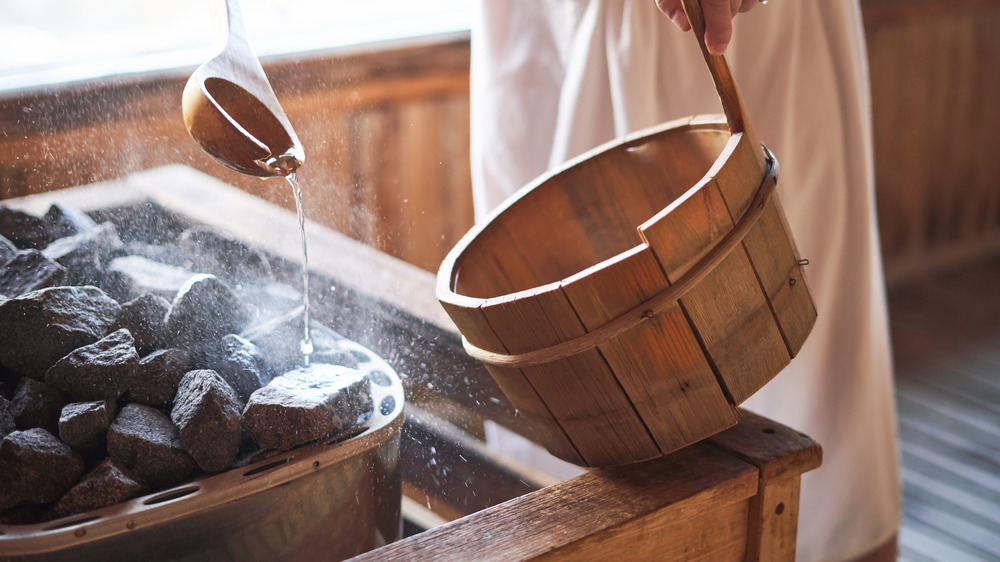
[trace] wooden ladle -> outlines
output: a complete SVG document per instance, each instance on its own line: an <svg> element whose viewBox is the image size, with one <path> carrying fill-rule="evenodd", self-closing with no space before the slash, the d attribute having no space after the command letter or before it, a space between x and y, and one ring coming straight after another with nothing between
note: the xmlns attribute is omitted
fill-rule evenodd
<svg viewBox="0 0 1000 562"><path fill-rule="evenodd" d="M281 107L259 61L249 45L238 0L226 0L228 20L228 38L221 53L196 69L185 85L182 100L183 117L188 131L203 149L225 166L243 173L256 176L288 176L304 162L304 153L297 137Z"/></svg>

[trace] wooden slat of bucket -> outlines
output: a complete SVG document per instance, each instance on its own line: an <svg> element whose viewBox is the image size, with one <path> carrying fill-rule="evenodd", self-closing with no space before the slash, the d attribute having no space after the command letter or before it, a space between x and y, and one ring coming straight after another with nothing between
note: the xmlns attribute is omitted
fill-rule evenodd
<svg viewBox="0 0 1000 562"><path fill-rule="evenodd" d="M763 386L789 362L790 356L743 247L738 247L681 300L734 405L739 404ZM675 282L735 226L715 178L707 178L642 226L640 230L662 265L671 283ZM742 134L733 136L720 159L723 165L743 165L743 170L735 175L744 179L744 188L755 194L764 174L763 157L759 163L752 156L746 159L744 151L760 151L759 145L752 148Z"/></svg>
<svg viewBox="0 0 1000 562"><path fill-rule="evenodd" d="M663 453L668 453L721 431L737 423L736 409L729 404L686 319L678 306L674 305L620 336L600 344L598 348L610 366ZM564 282L563 288L584 325L591 330L641 304L669 285L659 264L647 246L642 245L622 255L619 259L588 270Z"/></svg>
<svg viewBox="0 0 1000 562"><path fill-rule="evenodd" d="M660 453L607 364L595 348L575 355L538 366L521 368L524 375L551 411L588 465L598 466L657 457ZM510 353L528 352L582 335L586 331L557 282L522 294L492 300L482 308L487 320Z"/></svg>
<svg viewBox="0 0 1000 562"><path fill-rule="evenodd" d="M768 199L765 209L756 226L749 231L744 239L744 246L752 261L766 295L770 301L791 358L797 355L815 323L817 312L810 296L802 269L790 238L784 234L786 230L780 206L776 198Z"/></svg>
<svg viewBox="0 0 1000 562"><path fill-rule="evenodd" d="M487 369L505 394L518 410L518 414L524 417L534 433L531 437L544 446L555 455L569 462L582 465L586 463L571 442L559 423L521 371L515 368L505 368L486 364ZM483 313L479 306L483 300L459 297L449 301L441 301L442 305L468 341L478 347L496 352L506 352L504 345L490 328Z"/></svg>
<svg viewBox="0 0 1000 562"><path fill-rule="evenodd" d="M762 215L744 238L743 245L759 278L763 290L770 303L789 352L793 358L802 346L815 321L816 311L804 282L804 278L780 207L775 196L771 196L767 201ZM735 222L744 215L754 196L754 191L746 189L747 181L744 170L755 170L762 165L765 157L763 151L739 150L732 153L726 165L717 167L711 171Z"/></svg>

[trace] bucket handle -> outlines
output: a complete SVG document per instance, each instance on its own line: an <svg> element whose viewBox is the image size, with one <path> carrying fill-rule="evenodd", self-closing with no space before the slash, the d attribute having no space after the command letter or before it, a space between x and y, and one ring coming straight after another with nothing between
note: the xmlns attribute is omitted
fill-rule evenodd
<svg viewBox="0 0 1000 562"><path fill-rule="evenodd" d="M708 51L704 38L705 28L704 16L699 0L681 0L682 5L693 32L697 39L714 82L728 123L732 134L743 133L753 145L758 145L759 141L748 114L744 100L732 74L731 70L724 56L712 54Z"/></svg>

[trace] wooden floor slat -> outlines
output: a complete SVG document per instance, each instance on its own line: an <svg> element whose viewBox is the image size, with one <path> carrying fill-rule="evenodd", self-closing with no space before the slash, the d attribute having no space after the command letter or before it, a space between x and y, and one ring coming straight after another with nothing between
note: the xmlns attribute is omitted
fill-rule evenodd
<svg viewBox="0 0 1000 562"><path fill-rule="evenodd" d="M896 390L899 419L904 509L904 518L899 538L900 560L905 562L1000 561L1000 258L907 286L890 293L890 308L896 366Z"/></svg>

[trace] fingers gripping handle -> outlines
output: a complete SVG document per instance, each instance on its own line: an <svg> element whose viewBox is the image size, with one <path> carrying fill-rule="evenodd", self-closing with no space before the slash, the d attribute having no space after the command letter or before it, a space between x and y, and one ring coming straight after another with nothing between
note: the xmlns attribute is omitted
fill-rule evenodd
<svg viewBox="0 0 1000 562"><path fill-rule="evenodd" d="M723 55L714 55L709 52L705 43L704 37L706 25L701 5L699 0L680 0L688 20L700 46L721 100L724 112L733 134L743 133L755 143L759 142L747 112L744 101L727 62Z"/></svg>

